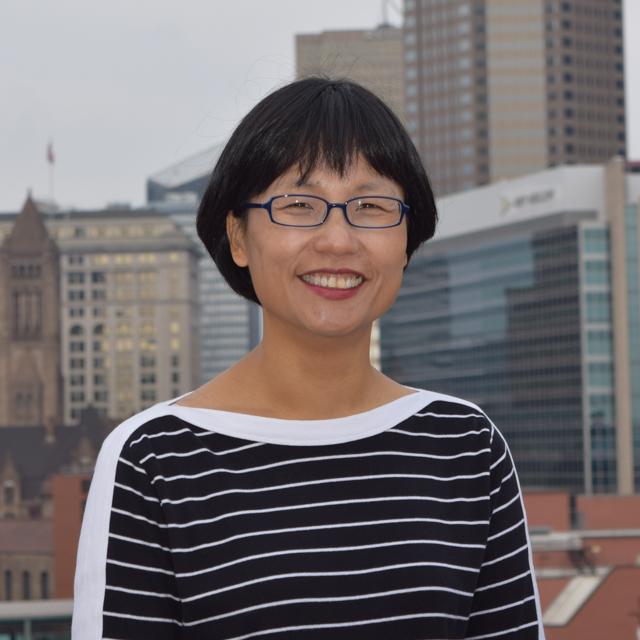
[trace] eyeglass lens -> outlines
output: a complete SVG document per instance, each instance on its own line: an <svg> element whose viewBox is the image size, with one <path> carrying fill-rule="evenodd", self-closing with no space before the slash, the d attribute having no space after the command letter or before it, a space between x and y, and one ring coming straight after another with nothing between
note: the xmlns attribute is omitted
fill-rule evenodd
<svg viewBox="0 0 640 640"><path fill-rule="evenodd" d="M271 206L272 216L275 222L280 224L302 226L312 226L321 224L327 212L327 203L323 200L314 196L296 195L288 195L274 198ZM393 226L399 222L402 212L401 203L393 198L371 196L359 198L349 201L347 205L347 217L350 223L357 226L370 227L378 227Z"/></svg>

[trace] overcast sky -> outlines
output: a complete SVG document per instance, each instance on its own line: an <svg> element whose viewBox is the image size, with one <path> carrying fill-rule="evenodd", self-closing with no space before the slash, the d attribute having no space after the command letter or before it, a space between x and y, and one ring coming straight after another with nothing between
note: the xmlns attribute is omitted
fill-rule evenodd
<svg viewBox="0 0 640 640"><path fill-rule="evenodd" d="M381 21L381 0L108 0L0 0L0 211L19 210L30 187L37 199L50 196L46 152L47 140L53 139L55 156L54 197L62 206L99 207L114 201L144 204L146 176L226 138L242 115L266 93L294 77L294 34L332 29L373 27ZM630 156L640 160L640 38L630 38L632 24L640 25L640 0L624 0L628 137ZM391 21L399 25L401 16L390 9Z"/></svg>

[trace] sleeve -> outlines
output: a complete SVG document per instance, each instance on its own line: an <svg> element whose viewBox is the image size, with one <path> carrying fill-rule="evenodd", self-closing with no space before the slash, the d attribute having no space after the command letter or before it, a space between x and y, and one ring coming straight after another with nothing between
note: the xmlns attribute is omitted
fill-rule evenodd
<svg viewBox="0 0 640 640"><path fill-rule="evenodd" d="M518 477L508 445L495 425L491 424L490 503L490 521L486 547L476 588L474 593L466 636L468 640L493 637L497 640L545 640L525 512Z"/></svg>
<svg viewBox="0 0 640 640"><path fill-rule="evenodd" d="M98 640L109 638L124 640L174 640L181 637L181 609L172 562L168 532L157 495L146 471L132 453L126 439L134 430L117 428L105 441L98 456L85 507L77 555L74 589L74 607L72 621L72 640Z"/></svg>

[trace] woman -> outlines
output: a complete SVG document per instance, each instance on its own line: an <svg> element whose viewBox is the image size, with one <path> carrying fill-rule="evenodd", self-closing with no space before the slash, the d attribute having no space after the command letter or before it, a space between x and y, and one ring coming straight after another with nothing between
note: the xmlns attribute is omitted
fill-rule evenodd
<svg viewBox="0 0 640 640"><path fill-rule="evenodd" d="M234 366L191 393L158 404L126 420L107 438L100 452L85 511L76 572L73 638L79 640L107 637L121 639L368 638L543 638L522 499L510 453L499 431L478 407L464 400L400 385L372 367L369 358L371 326L393 304L411 253L434 233L436 214L432 192L414 146L399 121L377 97L354 83L313 78L293 82L265 98L240 123L219 159L198 213L197 232L232 289L263 307L263 342Z"/></svg>

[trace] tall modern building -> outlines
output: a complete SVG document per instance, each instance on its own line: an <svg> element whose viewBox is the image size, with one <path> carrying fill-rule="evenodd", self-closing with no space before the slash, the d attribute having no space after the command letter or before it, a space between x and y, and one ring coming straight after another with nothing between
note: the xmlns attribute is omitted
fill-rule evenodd
<svg viewBox="0 0 640 640"><path fill-rule="evenodd" d="M82 410L92 404L100 415L121 420L160 400L178 395L195 387L199 376L199 353L197 248L172 220L152 209L109 208L95 211L40 211L30 198L21 213L0 216L0 292L2 301L0 321L0 426L32 426L54 422L77 425Z"/></svg>
<svg viewBox="0 0 640 640"><path fill-rule="evenodd" d="M626 155L622 0L405 0L404 37L406 122L439 196L562 164L603 163L614 155Z"/></svg>
<svg viewBox="0 0 640 640"><path fill-rule="evenodd" d="M640 173L625 171L624 161L618 157L606 164L559 167L443 198L439 202L440 224L435 238L413 256L395 306L381 320L382 369L385 373L404 383L466 398L480 405L504 433L512 449L523 485L528 489L564 489L579 493L616 492L627 494L640 490L640 222Z"/></svg>
<svg viewBox="0 0 640 640"><path fill-rule="evenodd" d="M203 247L196 230L196 217L198 204L207 186L212 169L224 145L219 144L188 157L158 172L147 179L147 196L150 206L172 219L200 250L198 261L198 294L199 304L198 321L200 329L200 366L198 374L198 385L204 384L208 380L229 367L243 356L259 342L261 329L261 313L259 307L236 294L227 284L210 256Z"/></svg>
<svg viewBox="0 0 640 640"><path fill-rule="evenodd" d="M402 29L384 23L373 30L363 30L326 31L314 34L296 34L296 76L300 77L316 74L321 74L333 77L347 77L362 84L384 99L400 118L404 120L403 48Z"/></svg>

